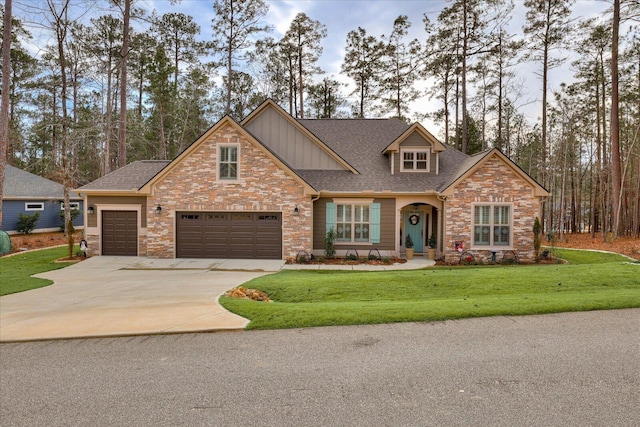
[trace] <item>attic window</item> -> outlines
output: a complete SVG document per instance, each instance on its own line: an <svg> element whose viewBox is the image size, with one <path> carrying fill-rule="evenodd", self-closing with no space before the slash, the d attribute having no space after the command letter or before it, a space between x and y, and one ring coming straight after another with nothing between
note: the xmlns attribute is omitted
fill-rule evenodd
<svg viewBox="0 0 640 427"><path fill-rule="evenodd" d="M218 146L218 179L221 180L234 181L238 179L238 173L239 165L238 158L239 146L236 144L226 144Z"/></svg>
<svg viewBox="0 0 640 427"><path fill-rule="evenodd" d="M78 202L70 202L70 210L79 210L80 208L80 203ZM64 202L60 202L60 209L61 211L64 210Z"/></svg>
<svg viewBox="0 0 640 427"><path fill-rule="evenodd" d="M430 172L430 149L414 149L412 150L401 150L401 161L400 168L401 172Z"/></svg>
<svg viewBox="0 0 640 427"><path fill-rule="evenodd" d="M25 205L25 211L43 211L44 209L44 203L42 202L26 202Z"/></svg>

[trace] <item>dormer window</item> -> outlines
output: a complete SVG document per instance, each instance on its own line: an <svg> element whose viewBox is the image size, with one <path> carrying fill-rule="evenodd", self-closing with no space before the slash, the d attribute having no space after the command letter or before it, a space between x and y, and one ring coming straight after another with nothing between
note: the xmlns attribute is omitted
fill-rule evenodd
<svg viewBox="0 0 640 427"><path fill-rule="evenodd" d="M406 149L401 151L401 172L430 172L430 149Z"/></svg>

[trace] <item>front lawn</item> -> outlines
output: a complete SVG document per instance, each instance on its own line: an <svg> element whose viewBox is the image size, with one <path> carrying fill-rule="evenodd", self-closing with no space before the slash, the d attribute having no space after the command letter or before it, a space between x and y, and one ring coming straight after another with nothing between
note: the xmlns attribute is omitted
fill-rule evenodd
<svg viewBox="0 0 640 427"><path fill-rule="evenodd" d="M253 280L243 286L265 291L275 302L268 303L222 297L221 302L227 309L251 320L249 329L265 329L438 320L499 315L520 315L589 310L640 307L640 265L632 265L627 259L617 255L558 249L558 256L568 260L570 264L544 265L465 267L441 267L412 271L370 272L306 271L285 271Z"/></svg>
<svg viewBox="0 0 640 427"><path fill-rule="evenodd" d="M61 268L70 265L66 263L54 263L55 260L68 256L68 247L56 247L57 248L22 253L13 256L0 258L0 296L42 287L49 285L54 282L49 280L30 277L31 275Z"/></svg>

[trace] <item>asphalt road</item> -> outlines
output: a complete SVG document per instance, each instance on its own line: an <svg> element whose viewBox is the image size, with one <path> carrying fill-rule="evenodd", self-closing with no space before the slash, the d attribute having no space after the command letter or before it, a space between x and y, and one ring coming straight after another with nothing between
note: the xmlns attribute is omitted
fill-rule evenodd
<svg viewBox="0 0 640 427"><path fill-rule="evenodd" d="M153 426L437 426L640 426L640 309L519 317L497 317L456 321L273 331L236 332L0 344L0 422L1 426L118 425Z"/></svg>

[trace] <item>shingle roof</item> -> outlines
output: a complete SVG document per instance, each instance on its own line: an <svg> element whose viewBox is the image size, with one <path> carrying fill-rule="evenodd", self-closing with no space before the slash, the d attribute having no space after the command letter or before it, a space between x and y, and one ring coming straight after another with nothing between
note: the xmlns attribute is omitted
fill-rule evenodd
<svg viewBox="0 0 640 427"><path fill-rule="evenodd" d="M31 173L7 164L5 170L5 175L3 187L3 198L8 199L49 199L62 200L64 196L64 189L63 185L56 182ZM78 199L77 193L70 192L70 197Z"/></svg>
<svg viewBox="0 0 640 427"><path fill-rule="evenodd" d="M299 123L321 140L356 169L361 174L355 174L346 170L294 170L300 177L319 191L346 192L419 192L440 191L445 188L467 169L464 165L477 160L449 147L439 154L439 174L391 174L390 159L381 152L411 126L393 117L392 119L299 119ZM80 191L128 191L140 189L171 162L163 160L148 160L134 162L76 190ZM272 153L279 158L278 153Z"/></svg>
<svg viewBox="0 0 640 427"><path fill-rule="evenodd" d="M152 178L171 162L167 160L145 160L133 162L88 184L77 189L78 192L97 190L126 191L137 190L141 188Z"/></svg>
<svg viewBox="0 0 640 427"><path fill-rule="evenodd" d="M414 192L439 191L458 176L459 165L467 160L468 156L450 147L439 154L439 174L391 174L390 159L379 153L411 126L393 117L393 119L306 119L298 121L359 171L359 176L346 171L297 170L297 173L319 190L342 192L346 191L359 192L366 191L381 192L385 191L398 192Z"/></svg>

